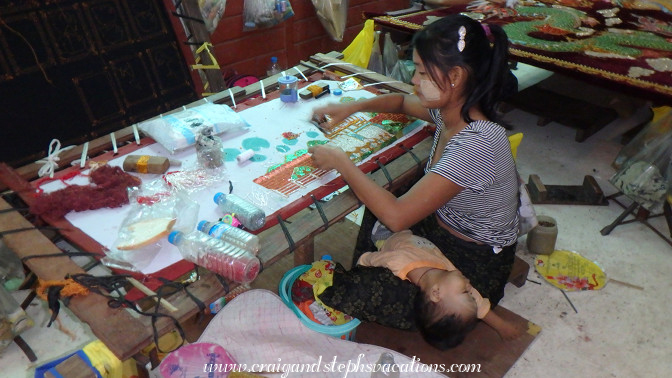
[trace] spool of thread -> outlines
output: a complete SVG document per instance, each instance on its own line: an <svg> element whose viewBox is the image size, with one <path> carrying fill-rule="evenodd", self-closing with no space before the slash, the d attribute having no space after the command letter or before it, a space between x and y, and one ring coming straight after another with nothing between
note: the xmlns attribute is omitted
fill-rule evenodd
<svg viewBox="0 0 672 378"><path fill-rule="evenodd" d="M171 161L167 158L158 156L140 155L128 155L123 162L123 167L124 171L131 172L159 174L165 173L171 165Z"/></svg>
<svg viewBox="0 0 672 378"><path fill-rule="evenodd" d="M239 164L249 160L250 159L254 156L255 152L254 150L250 149L248 149L237 156L236 159Z"/></svg>

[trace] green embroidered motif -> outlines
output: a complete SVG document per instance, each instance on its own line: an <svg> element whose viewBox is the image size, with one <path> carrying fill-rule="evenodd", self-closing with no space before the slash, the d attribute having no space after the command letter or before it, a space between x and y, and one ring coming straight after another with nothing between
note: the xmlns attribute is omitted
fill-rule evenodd
<svg viewBox="0 0 672 378"><path fill-rule="evenodd" d="M609 52L627 56L639 56L643 53L640 48L648 48L666 51L672 51L672 45L664 38L649 32L637 31L631 31L624 33L606 32L582 39L573 39L565 41L551 41L539 39L529 36L528 33L534 32L545 25L572 33L580 36L581 19L587 17L586 13L576 9L566 8L517 7L519 16L526 17L543 18L535 20L508 24L503 27L512 43L551 52L575 52L586 51Z"/></svg>
<svg viewBox="0 0 672 378"><path fill-rule="evenodd" d="M291 179L294 180L298 179L315 170L311 167L307 166L301 166L293 169L292 176L291 174Z"/></svg>

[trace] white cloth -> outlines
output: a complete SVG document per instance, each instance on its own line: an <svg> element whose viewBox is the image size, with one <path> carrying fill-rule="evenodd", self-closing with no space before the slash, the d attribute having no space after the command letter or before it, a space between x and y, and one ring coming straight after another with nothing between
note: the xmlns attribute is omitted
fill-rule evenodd
<svg viewBox="0 0 672 378"><path fill-rule="evenodd" d="M239 364L269 364L285 366L282 371L290 373L277 376L298 377L352 377L369 378L373 367L384 352L391 353L401 372L401 377L446 377L436 372L425 372L419 367L421 363L397 352L382 347L343 340L319 333L306 327L275 293L265 290L251 290L238 296L223 308L212 320L197 342L208 342L222 345ZM301 364L310 365L319 371L291 372L291 368L298 369ZM349 366L351 371L345 374ZM337 371L340 365L341 371Z"/></svg>

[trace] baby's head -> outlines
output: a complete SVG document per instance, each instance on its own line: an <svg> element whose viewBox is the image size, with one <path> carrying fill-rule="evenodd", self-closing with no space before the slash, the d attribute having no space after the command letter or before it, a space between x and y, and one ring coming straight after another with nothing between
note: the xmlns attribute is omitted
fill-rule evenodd
<svg viewBox="0 0 672 378"><path fill-rule="evenodd" d="M444 350L454 347L460 344L468 332L474 328L477 323L477 305L470 293L471 287L469 281L458 271L436 270L428 271L419 284L421 291L416 297L415 306L418 327L425 340L436 348Z"/></svg>

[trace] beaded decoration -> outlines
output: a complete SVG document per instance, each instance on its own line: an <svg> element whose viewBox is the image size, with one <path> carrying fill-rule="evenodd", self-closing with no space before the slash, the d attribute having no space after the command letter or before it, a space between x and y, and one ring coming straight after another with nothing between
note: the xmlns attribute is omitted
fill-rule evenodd
<svg viewBox="0 0 672 378"><path fill-rule="evenodd" d="M329 141L314 141L308 142L308 146L325 143L342 148L354 163L359 162L393 142L402 134L403 128L416 121L404 115L386 113L377 113L369 120L360 115L352 115L331 129L329 133L324 135ZM257 184L287 196L304 187L311 182L319 179L328 172L316 167L311 155L307 153L307 149L303 149L291 154L286 155L283 162L269 167L266 174L253 180Z"/></svg>

